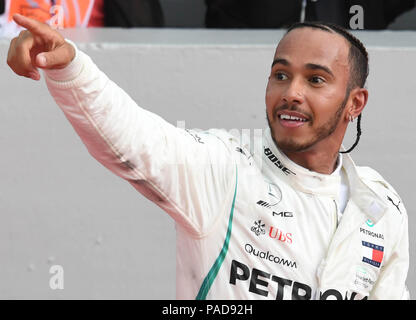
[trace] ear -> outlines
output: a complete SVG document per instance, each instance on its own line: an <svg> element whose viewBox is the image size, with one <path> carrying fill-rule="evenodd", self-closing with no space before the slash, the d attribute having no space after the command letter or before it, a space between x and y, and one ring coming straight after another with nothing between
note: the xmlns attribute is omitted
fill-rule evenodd
<svg viewBox="0 0 416 320"><path fill-rule="evenodd" d="M357 87L352 90L350 94L350 103L347 113L348 111L348 116L352 115L354 119L358 117L361 113L366 105L368 100L368 90L364 88L359 88Z"/></svg>

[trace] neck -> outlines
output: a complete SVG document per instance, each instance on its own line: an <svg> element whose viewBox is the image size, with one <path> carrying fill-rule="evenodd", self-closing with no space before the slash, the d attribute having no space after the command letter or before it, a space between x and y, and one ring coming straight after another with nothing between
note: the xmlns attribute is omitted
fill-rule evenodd
<svg viewBox="0 0 416 320"><path fill-rule="evenodd" d="M278 148L279 150L285 154L288 158L297 164L314 172L324 174L329 174L333 173L337 166L337 162L341 145L346 131L346 125L344 126L339 126L331 135L315 144L306 150L302 151L290 151ZM276 140L274 140L276 145L278 146Z"/></svg>
<svg viewBox="0 0 416 320"><path fill-rule="evenodd" d="M337 166L337 162L339 154L339 150L341 145L342 137L341 139L335 135L332 136L320 141L310 148L304 151L296 152L284 150L281 150L288 158L297 164L312 171L323 174L329 174L333 173Z"/></svg>
<svg viewBox="0 0 416 320"><path fill-rule="evenodd" d="M285 150L281 150L288 158L297 164L312 171L323 174L331 174L336 169L339 152L338 154L339 148L335 149L337 150L331 152L325 151L315 151L293 152L286 152Z"/></svg>

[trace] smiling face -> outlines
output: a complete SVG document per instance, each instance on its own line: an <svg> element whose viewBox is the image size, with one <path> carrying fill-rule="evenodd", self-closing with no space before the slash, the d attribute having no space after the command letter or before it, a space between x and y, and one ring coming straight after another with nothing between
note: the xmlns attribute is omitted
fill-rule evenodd
<svg viewBox="0 0 416 320"><path fill-rule="evenodd" d="M349 102L349 43L341 35L307 27L293 30L286 34L277 47L266 91L266 109L267 117L273 138L282 151L293 152L299 152L311 150L317 148L325 149L326 145L337 143L341 144L348 122L346 106Z"/></svg>

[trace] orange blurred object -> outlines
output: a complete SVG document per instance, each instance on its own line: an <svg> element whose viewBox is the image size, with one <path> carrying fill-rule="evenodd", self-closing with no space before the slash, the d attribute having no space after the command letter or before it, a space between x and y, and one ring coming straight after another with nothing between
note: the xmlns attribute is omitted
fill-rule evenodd
<svg viewBox="0 0 416 320"><path fill-rule="evenodd" d="M66 28L83 27L99 27L104 25L103 0L19 0L6 0L6 8L9 22L11 22L14 14L18 13L37 20L41 22L47 22L55 15L59 13L62 15L62 24L60 27Z"/></svg>

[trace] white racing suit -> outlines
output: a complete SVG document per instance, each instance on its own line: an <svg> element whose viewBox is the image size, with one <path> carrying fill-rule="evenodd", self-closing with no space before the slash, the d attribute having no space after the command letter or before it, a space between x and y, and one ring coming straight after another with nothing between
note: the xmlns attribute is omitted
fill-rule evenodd
<svg viewBox="0 0 416 320"><path fill-rule="evenodd" d="M76 57L66 69L45 71L48 89L79 135L93 157L114 173L127 181L137 190L164 210L175 220L177 237L176 290L178 299L405 299L410 297L405 285L409 262L407 214L398 194L380 175L370 168L355 166L349 155L343 155L342 168L348 177L350 196L341 220L337 219L337 199L340 182L340 176L318 174L296 165L277 149L267 129L263 135L261 147L249 149L224 130L193 131L177 128L156 115L139 107L127 94L101 72L88 56L77 49Z"/></svg>

